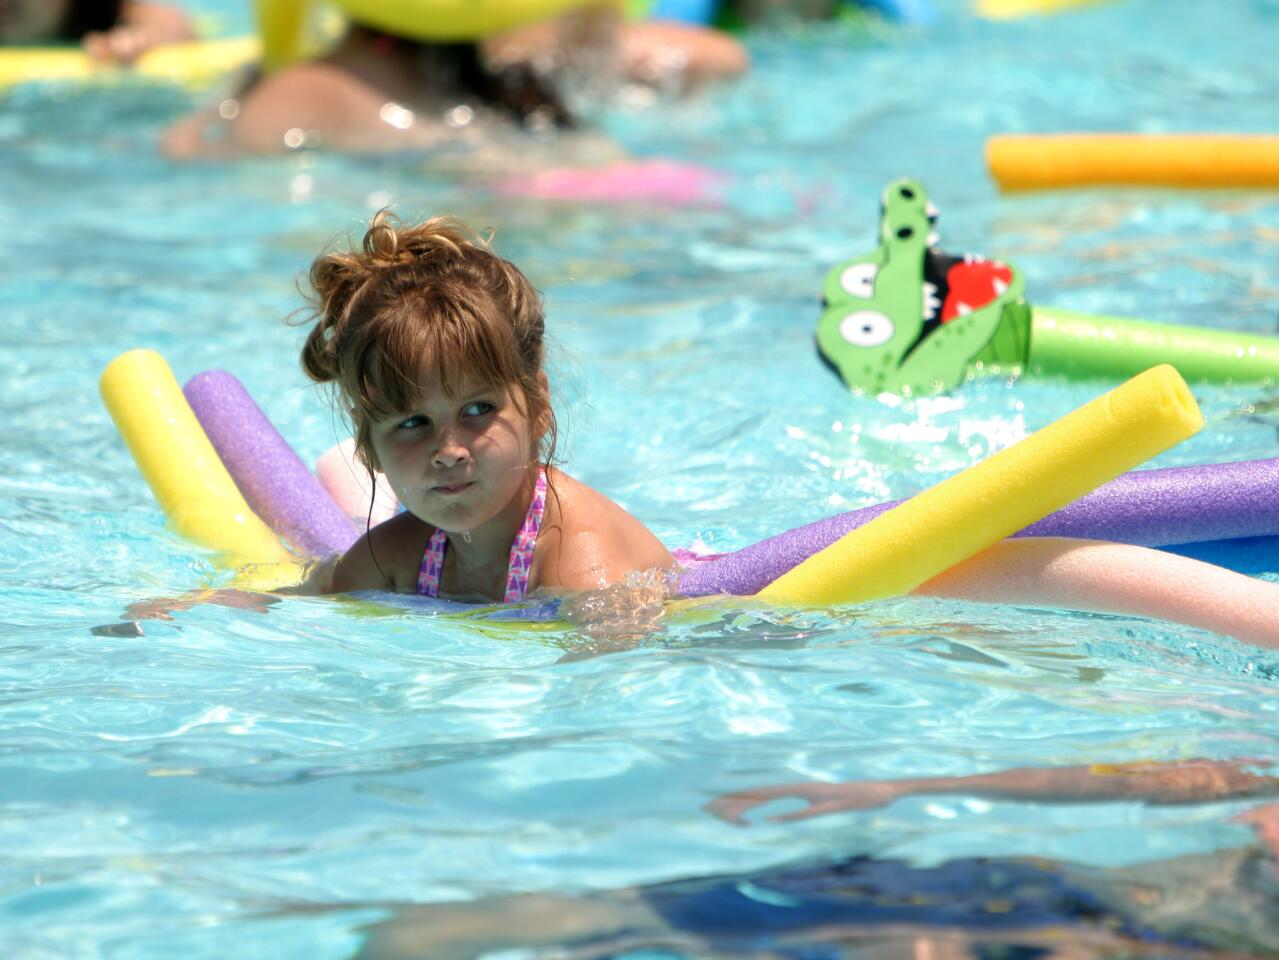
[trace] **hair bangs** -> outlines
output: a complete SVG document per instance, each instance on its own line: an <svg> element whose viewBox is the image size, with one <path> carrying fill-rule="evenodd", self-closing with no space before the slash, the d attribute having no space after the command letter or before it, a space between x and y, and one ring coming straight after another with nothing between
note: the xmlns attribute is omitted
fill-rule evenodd
<svg viewBox="0 0 1279 960"><path fill-rule="evenodd" d="M421 378L423 371L436 371L445 394L458 395L465 381L500 387L522 381L518 344L509 320L489 297L459 296L457 292L426 288L370 311L372 317L362 326L364 342L349 352L353 362L348 382L358 387L353 393L363 411L377 420L407 412L422 399ZM422 316L431 316L433 322L422 324ZM515 396L517 405L522 407L523 397Z"/></svg>

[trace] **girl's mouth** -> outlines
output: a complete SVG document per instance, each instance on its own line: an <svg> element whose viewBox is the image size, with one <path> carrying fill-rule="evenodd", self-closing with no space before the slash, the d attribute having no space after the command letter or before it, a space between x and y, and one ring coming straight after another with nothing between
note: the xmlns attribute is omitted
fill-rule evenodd
<svg viewBox="0 0 1279 960"><path fill-rule="evenodd" d="M433 491L447 496L451 495L455 495L465 490L471 486L473 482L459 482L448 484L443 484L432 487Z"/></svg>

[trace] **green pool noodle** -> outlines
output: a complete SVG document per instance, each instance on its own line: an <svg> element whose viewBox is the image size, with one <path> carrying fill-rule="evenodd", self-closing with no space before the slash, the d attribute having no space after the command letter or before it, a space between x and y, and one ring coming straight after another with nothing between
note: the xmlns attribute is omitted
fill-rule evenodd
<svg viewBox="0 0 1279 960"><path fill-rule="evenodd" d="M1047 307L1032 306L1028 355L1026 361L1027 372L1041 375L1126 377L1160 362L1172 364L1188 381L1270 383L1279 378L1279 338L1246 333L1087 314Z"/></svg>

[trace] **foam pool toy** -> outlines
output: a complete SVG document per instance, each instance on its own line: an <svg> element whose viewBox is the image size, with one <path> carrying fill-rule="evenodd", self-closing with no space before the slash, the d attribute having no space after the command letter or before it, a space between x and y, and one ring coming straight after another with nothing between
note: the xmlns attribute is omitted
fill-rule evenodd
<svg viewBox="0 0 1279 960"><path fill-rule="evenodd" d="M399 504L384 475L379 473L371 477L367 468L356 460L354 438L346 438L322 454L316 461L315 473L320 484L343 512L359 527L374 526L395 515L399 509Z"/></svg>
<svg viewBox="0 0 1279 960"><path fill-rule="evenodd" d="M651 2L632 6L631 13L651 20L667 20L702 25L709 25L713 23L721 5L719 0L651 0Z"/></svg>
<svg viewBox="0 0 1279 960"><path fill-rule="evenodd" d="M182 391L221 460L253 511L303 556L320 558L343 554L359 536L355 526L323 488L236 378L225 371L211 370L190 378Z"/></svg>
<svg viewBox="0 0 1279 960"><path fill-rule="evenodd" d="M1279 569L1279 458L1146 470L1122 474L1064 507L1012 534L1016 537L1069 537L1159 547L1249 574ZM698 558L679 550L691 563L678 577L676 593L688 597L754 594L791 569L850 532L905 501L898 500L861 508L798 527L728 554ZM368 472L354 460L354 440L349 437L325 453L316 463L316 473L323 487L358 526L375 525L392 516L398 508L384 480L378 486L378 502L370 515ZM310 522L304 512L298 523Z"/></svg>
<svg viewBox="0 0 1279 960"><path fill-rule="evenodd" d="M32 82L101 82L137 79L195 87L207 86L226 75L255 62L260 56L261 47L256 37L234 37L160 46L147 51L131 66L98 63L77 47L24 47L0 48L0 92L15 85Z"/></svg>
<svg viewBox="0 0 1279 960"><path fill-rule="evenodd" d="M1014 533L1199 431L1204 420L1182 377L1169 365L1154 367L1016 443L871 520L776 579L756 595L764 600L813 605L843 604L903 594L994 543Z"/></svg>
<svg viewBox="0 0 1279 960"><path fill-rule="evenodd" d="M852 389L871 393L892 392L907 395L947 390L982 375L1014 376L1024 373L1078 377L1129 377L1158 363L1172 363L1188 381L1270 383L1279 380L1279 338L1087 314L1031 305L1025 299L1025 277L1016 265L980 256L947 254L938 247L937 211L920 182L903 178L888 184L881 197L880 245L871 252L836 265L826 276L816 340L820 354Z"/></svg>
<svg viewBox="0 0 1279 960"><path fill-rule="evenodd" d="M1246 573L1279 571L1279 458L1144 470L1125 473L1015 533L1013 537L1072 537L1157 547ZM688 596L753 594L812 555L904 501L896 500L839 514L792 529L743 548L692 563L679 577L678 592Z"/></svg>
<svg viewBox="0 0 1279 960"><path fill-rule="evenodd" d="M978 16L988 19L1000 20L1021 18L1031 16L1060 13L1068 10L1097 5L1109 0L975 0L974 11Z"/></svg>
<svg viewBox="0 0 1279 960"><path fill-rule="evenodd" d="M1033 135L1026 134L994 136L987 141L986 156L990 173L1003 191L1066 188L1084 186L1146 186L1191 188L1271 188L1279 186L1279 135L1249 134L1183 134L1065 133Z"/></svg>
<svg viewBox="0 0 1279 960"><path fill-rule="evenodd" d="M215 552L220 564L230 569L253 568L258 582L296 582L298 569L276 535L252 512L202 429L163 357L151 350L133 350L118 357L105 368L100 380L100 391L111 416L174 530L184 537Z"/></svg>
<svg viewBox="0 0 1279 960"><path fill-rule="evenodd" d="M559 168L504 178L493 185L494 192L504 195L579 202L652 203L678 206L719 204L728 177L704 167L661 159L649 159L621 162L598 168Z"/></svg>
<svg viewBox="0 0 1279 960"><path fill-rule="evenodd" d="M740 25L741 16L730 2L719 0L627 0L626 7L629 16L635 19L667 20L702 25L715 25L731 29ZM935 12L930 0L849 0L835 5L837 14L848 16L860 9L873 10L888 19L905 23L926 23L934 20Z"/></svg>
<svg viewBox="0 0 1279 960"><path fill-rule="evenodd" d="M1007 540L982 549L981 542L999 534L1004 512L1020 519L1043 510L1054 500L1096 480L1096 474L1149 454L1202 423L1183 382L1170 367L1157 368L1071 414L1020 444L942 483L828 547L758 593L767 603L846 603L868 598L866 590L897 592L912 581L926 593L1014 603L1020 589L1034 604L1045 600L1031 567L1073 562L1083 547L1069 546L1064 556L1050 539ZM281 544L253 517L201 429L162 358L149 351L132 351L110 364L102 376L102 394L134 456L177 530L215 550L224 564L241 568L235 587L269 591L299 581L305 569L292 559L261 559L281 554ZM1217 567L1184 567L1185 559L1169 557L1140 571L1115 570L1116 586L1107 591L1112 575L1105 572L1098 601L1096 564L1089 560L1084 601L1111 612L1173 619L1269 644L1274 640L1269 613L1273 598L1252 582ZM358 613L394 615L395 607L463 620L479 631L503 638L523 633L572 629L561 617L558 599L538 599L519 605L459 606L456 602L379 596L372 601L356 599L344 607ZM1230 599L1208 610L1179 594L1169 577L1214 577L1214 592ZM672 623L703 623L724 613L716 601L689 597L669 604ZM1071 479L1046 485L1036 469L1017 459L1021 455ZM858 577L868 547L877 579ZM1072 587L1055 579L1055 595L1068 607ZM975 550L981 554L933 575L955 556ZM1124 563L1111 544L1097 544L1112 565ZM875 559L907 569L885 579ZM920 536L927 551L942 545L941 555L919 561ZM240 419L242 429L262 429L260 422ZM876 535L858 545L857 536L868 529ZM1116 450L1115 435L1123 435L1128 449Z"/></svg>
<svg viewBox="0 0 1279 960"><path fill-rule="evenodd" d="M329 0L328 4L353 22L397 36L420 41L455 42L475 40L549 18L586 4L589 0ZM259 34L262 38L264 63L272 70L300 59L307 24L315 4L310 0L256 0L256 15Z"/></svg>

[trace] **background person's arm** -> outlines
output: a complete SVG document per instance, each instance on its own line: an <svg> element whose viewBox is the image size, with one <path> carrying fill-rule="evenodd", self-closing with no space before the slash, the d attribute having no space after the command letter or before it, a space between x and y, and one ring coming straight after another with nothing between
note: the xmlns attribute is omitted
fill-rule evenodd
<svg viewBox="0 0 1279 960"><path fill-rule="evenodd" d="M803 800L809 805L804 809L771 817L774 822L790 822L842 811L871 809L884 806L904 796L949 795L1055 803L1087 803L1117 801L1135 801L1153 804L1180 804L1279 795L1279 777L1257 774L1245 768L1249 761L1190 760L1171 763L1135 763L1017 769L982 775L836 783L802 783L754 788L721 795L706 806L709 812L732 823L744 824L743 816L753 808L779 800ZM1279 822L1273 826L1279 840Z"/></svg>

